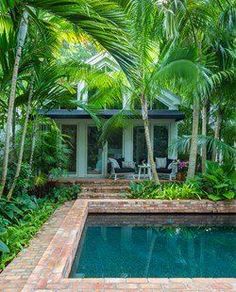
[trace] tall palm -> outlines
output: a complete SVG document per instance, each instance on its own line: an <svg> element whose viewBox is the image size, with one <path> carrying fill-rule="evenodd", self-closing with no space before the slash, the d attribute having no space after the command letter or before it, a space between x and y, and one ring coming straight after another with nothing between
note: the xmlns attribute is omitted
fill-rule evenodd
<svg viewBox="0 0 236 292"><path fill-rule="evenodd" d="M89 68L82 64L77 62L73 62L67 63L66 69L62 70L65 65L59 64L52 58L46 62L40 62L41 53L37 45L37 53L35 49L34 55L30 49L30 52L31 59L24 57L21 64L26 66L26 72L24 80L24 84L27 83L26 88L22 88L22 94L17 96L15 104L19 108L21 108L23 118L24 118L18 150L18 159L16 165L16 171L7 196L9 200L11 199L21 170L25 146L25 142L27 139L27 130L29 122L29 116L37 116L37 112L41 107L45 111L53 108L64 107L71 108L78 106L88 112L95 122L99 125L99 121L94 110L78 101L74 99L76 92L73 86L74 82L72 81L76 81L84 75L83 71L89 71ZM32 148L30 160L30 166L33 162L32 159L35 146L35 139L36 133L32 133ZM40 48L43 52L45 49L45 45ZM95 77L95 72L91 72L91 76ZM80 68L78 71L78 64Z"/></svg>
<svg viewBox="0 0 236 292"><path fill-rule="evenodd" d="M118 44L122 43L127 44L124 34L118 26L124 27L124 23L121 11L115 3L104 1L83 1L81 6L81 1L56 1L52 0L47 2L38 0L36 1L1 1L0 9L1 15L6 15L8 21L12 19L12 25L17 31L17 39L14 65L13 69L10 94L9 94L5 141L0 196L2 195L5 186L8 166L10 141L14 106L19 67L23 49L25 44L29 25L34 22L36 26L41 26L45 23L38 21L38 12L42 11L47 12L46 19L52 22L56 20L52 16L62 18L74 24L80 29L92 37L111 53L120 64L124 68L132 62L125 45L123 48ZM5 21L2 17L0 21Z"/></svg>
<svg viewBox="0 0 236 292"><path fill-rule="evenodd" d="M205 44L208 45L208 50L211 50L215 54L213 74L211 77L212 85L209 92L205 94L205 98L203 99L202 114L202 134L207 136L207 104L214 106L215 97L218 96L222 101L229 86L235 78L235 73L233 71L235 59L234 54L235 47L234 46L235 31L231 23L236 21L233 16L235 9L233 6L233 2L229 1L222 1L220 4L219 1L212 1L211 19L206 28L205 33L206 37L204 39ZM203 144L202 151L202 171L205 172L207 155L207 149L206 144ZM221 118L220 115L217 115L216 122L215 138L218 138L218 130ZM228 88L225 91L224 88ZM221 93L223 89L224 93ZM218 113L220 113L219 109Z"/></svg>
<svg viewBox="0 0 236 292"><path fill-rule="evenodd" d="M206 110L209 96L209 88L215 87L210 77L215 73L217 65L216 51L214 47L217 41L219 45L219 34L222 30L222 24L228 20L227 29L224 33L225 35L230 26L235 22L233 1L223 1L211 0L210 3L207 1L191 1L193 0L182 1L176 0L178 1L165 1L163 5L166 17L165 27L167 32L172 33L173 37L178 39L181 42L188 42L194 45L197 53L197 61L199 65L199 79L196 86L193 90L191 98L192 102L193 113L191 142L188 173L187 177L190 178L194 176L196 168L197 158L198 133L199 129L199 117L201 108L200 104L202 104L202 134L206 137L207 131L206 127L207 123L207 114ZM202 160L203 172L205 168L206 154L206 144L202 143ZM222 8L225 12L222 14ZM222 50L222 46L219 48Z"/></svg>
<svg viewBox="0 0 236 292"><path fill-rule="evenodd" d="M187 42L179 43L177 39L169 35L169 30L166 37L166 28L163 30L163 15L162 6L151 0L145 1L143 0L139 1L131 1L127 9L130 20L131 42L136 51L137 59L137 64L133 69L131 78L129 78L130 83L131 99L138 101L141 107L142 116L145 132L145 136L149 161L155 181L158 185L159 181L153 155L153 150L150 136L149 127L148 110L153 100L156 99L161 90L167 86L176 89L174 85L179 81L183 84L187 81L189 86L186 91L190 91L190 85L192 83L196 84L198 77L198 71L199 71L194 52Z"/></svg>
<svg viewBox="0 0 236 292"><path fill-rule="evenodd" d="M230 23L234 18L235 8L233 8L233 2L229 1L220 1L212 0L211 3L196 1L195 3L191 2L186 7L187 16L192 22L194 38L198 43L196 45L200 62L208 69L208 73L204 75L201 83L197 90L199 98L202 104L202 135L206 137L207 135L207 105L209 102L209 97L211 100L211 94L216 88L214 78L218 75L218 80L222 80L223 76L228 76L227 71L233 65L228 62L228 58L230 47L233 43L232 32L231 34ZM200 108L198 103L196 100L193 106L193 120L192 141L190 151L190 166L188 172L188 178L192 178L195 173L196 166L197 144L198 144L197 137L198 133L197 128L198 124L195 120L199 120L199 114ZM203 139L202 148L202 171L205 172L207 155L207 145ZM221 20L224 14L224 21Z"/></svg>

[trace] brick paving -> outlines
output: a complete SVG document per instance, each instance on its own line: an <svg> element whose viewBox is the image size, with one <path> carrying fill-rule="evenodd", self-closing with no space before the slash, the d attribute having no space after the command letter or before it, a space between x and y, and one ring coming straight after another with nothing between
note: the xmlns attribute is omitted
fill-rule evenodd
<svg viewBox="0 0 236 292"><path fill-rule="evenodd" d="M173 201L141 200L119 200L115 199L95 200L79 199L72 203L68 203L56 211L52 218L46 223L31 244L29 248L21 252L18 257L14 260L0 276L0 291L79 291L189 291L236 291L236 279L221 279L217 278L213 279L196 278L192 279L168 279L164 278L144 279L140 278L126 279L113 278L95 279L69 279L68 277L73 260L82 231L88 212L130 212L135 213L139 212L164 213L178 212L183 213L190 213L194 212L207 213L236 213L236 201L214 203L206 200L200 201Z"/></svg>

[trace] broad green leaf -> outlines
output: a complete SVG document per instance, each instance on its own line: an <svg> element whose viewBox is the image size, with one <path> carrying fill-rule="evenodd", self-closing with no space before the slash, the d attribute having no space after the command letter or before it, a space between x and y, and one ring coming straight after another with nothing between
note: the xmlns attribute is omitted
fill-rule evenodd
<svg viewBox="0 0 236 292"><path fill-rule="evenodd" d="M4 253L9 253L10 251L6 244L4 243L0 240L0 251Z"/></svg>
<svg viewBox="0 0 236 292"><path fill-rule="evenodd" d="M209 199L213 201L217 201L222 200L222 197L221 196L213 195L207 195Z"/></svg>

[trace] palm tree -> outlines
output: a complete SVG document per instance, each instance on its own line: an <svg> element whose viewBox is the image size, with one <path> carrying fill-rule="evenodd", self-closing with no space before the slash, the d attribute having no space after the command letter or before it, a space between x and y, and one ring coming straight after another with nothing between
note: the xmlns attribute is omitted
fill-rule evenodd
<svg viewBox="0 0 236 292"><path fill-rule="evenodd" d="M186 20L186 10L181 1L170 2L156 3L156 1L148 0L150 1L133 1L129 9L129 16L132 20L131 27L132 43L135 48L138 59L138 64L133 71L133 77L131 83L132 92L131 96L140 102L142 110L142 115L145 131L145 135L148 152L148 156L154 177L155 182L159 183L154 160L149 130L148 111L150 104L158 95L163 88L169 88L176 91L180 88L184 89L185 94L189 94L199 81L202 72L199 69L199 61L197 57L195 47L189 45L189 41L186 37L180 38L179 34L184 30L183 33L187 34L186 28L183 23L183 19ZM193 147L191 153L193 167L190 166L190 170L194 167L196 163L195 159L196 147ZM198 123L199 109L196 105L194 115L195 119L194 121L196 126ZM198 127L195 126L193 136L196 136ZM169 13L171 8L174 13ZM194 103L199 103L196 98ZM176 19L171 17L176 15ZM187 31L190 32L189 26Z"/></svg>
<svg viewBox="0 0 236 292"><path fill-rule="evenodd" d="M121 85L125 90L130 98L130 103L135 104L139 103L141 110L141 116L143 121L145 132L145 136L148 154L148 159L152 169L154 182L159 185L159 179L156 171L156 167L153 156L153 152L149 129L148 110L151 104L158 96L161 90L167 88L175 90L184 88L185 94L189 95L196 84L199 80L199 66L195 48L188 43L183 41L179 42L175 39L169 41L165 37L161 25L163 18L163 13L159 11L159 7L157 6L155 1L149 0L147 1L132 1L132 5L126 7L128 16L130 20L130 27L131 43L135 50L137 60L137 64L133 67L128 76L128 85L125 80ZM112 128L117 127L124 127L127 123L127 115L125 110L121 110L116 116L114 116L104 124L102 138L105 139ZM137 116L135 108L132 109Z"/></svg>
<svg viewBox="0 0 236 292"><path fill-rule="evenodd" d="M80 1L55 1L53 0L45 2L39 1L21 1L21 3L14 1L9 2L4 0L1 4L0 9L1 15L7 15L7 20L12 19L12 27L15 27L17 31L17 38L15 58L13 69L10 93L8 103L8 110L6 128L3 162L0 196L2 195L5 186L8 166L11 132L14 106L15 100L17 81L20 62L29 27L29 23L33 23L41 29L46 21L52 24L55 22L54 16L74 24L85 33L86 33L100 43L103 47L107 49L120 64L124 68L132 63L132 59L128 53L126 46L121 47L119 43L127 44L124 34L118 26L124 27L125 24L122 17L122 13L118 6L114 2L109 3L105 1L85 1L82 6ZM44 20L39 20L37 11L40 12L42 11L47 13ZM3 23L6 19L2 18L0 19Z"/></svg>
<svg viewBox="0 0 236 292"><path fill-rule="evenodd" d="M214 104L214 102L216 95L220 96L221 102L224 95L221 91L227 92L223 88L228 88L227 83L232 83L233 85L234 74L233 70L234 66L234 59L233 55L234 47L233 45L234 41L234 32L231 26L230 16L232 13L233 5L232 7L230 1L223 1L221 4L217 1L212 1L213 3L214 11L211 15L211 21L210 26L206 32L207 37L205 38L205 42L208 46L208 49L212 51L215 57L214 60L214 64L213 75L211 76L212 84L213 84L210 89L203 101L202 112L202 135L207 136L207 104L210 105ZM202 149L202 172L205 172L206 168L207 150L206 144L203 144ZM219 126L221 122L220 108L217 112L216 124L215 129L215 138L218 139L219 137ZM213 150L213 157L215 157L215 150ZM221 20L224 15L224 21Z"/></svg>
<svg viewBox="0 0 236 292"><path fill-rule="evenodd" d="M27 54L23 56L21 67L21 73L24 72L24 83L27 82L28 88L26 87L22 94L17 96L15 103L18 108L20 107L24 118L24 122L20 141L18 159L16 166L16 172L7 196L10 200L14 191L21 169L29 120L29 115L35 114L41 107L46 111L53 108L64 107L71 108L79 106L88 112L98 126L100 122L93 109L79 101L75 101L74 99L76 92L74 88L74 84L77 80L86 76L93 80L104 75L102 74L98 74L94 68L80 62L67 62L65 68L65 64L58 64L53 56L50 56L50 51L44 49L49 40L45 43L40 40L35 47L36 49L31 48L31 43L25 47ZM32 137L31 152L29 164L32 166L33 162L33 155L35 146L36 134L34 130ZM100 81L103 86L107 83L111 85L107 74L106 77ZM46 61L40 61L42 56L46 57ZM25 86L21 85L21 89Z"/></svg>
<svg viewBox="0 0 236 292"><path fill-rule="evenodd" d="M232 29L232 21L235 19L234 14L233 3L230 1L221 1L211 0L210 3L203 1L166 1L163 5L167 12L172 14L171 19L165 23L168 30L175 33L175 37L181 42L188 42L194 45L197 53L196 65L198 64L199 77L191 96L193 113L192 124L192 131L188 173L187 177L191 179L194 175L196 170L198 143L199 117L201 108L200 103L202 103L202 132L203 136L207 136L207 106L209 98L209 94L214 86L211 77L215 72L216 68L221 69L216 57L217 53L216 47L218 43L218 48L222 54L226 46L222 46L222 36L226 36L229 30ZM206 144L202 143L202 166L204 172L205 166L207 153Z"/></svg>

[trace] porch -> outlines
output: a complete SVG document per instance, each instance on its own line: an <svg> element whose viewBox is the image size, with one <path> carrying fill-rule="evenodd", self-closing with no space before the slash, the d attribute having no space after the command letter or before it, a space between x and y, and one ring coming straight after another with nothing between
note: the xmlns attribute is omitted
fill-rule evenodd
<svg viewBox="0 0 236 292"><path fill-rule="evenodd" d="M68 137L68 146L71 151L69 158L68 177L75 178L105 178L109 177L109 171L108 166L109 158L113 158L117 160L121 159L125 162L130 163L135 163L136 167L136 173L138 173L138 165L143 161L148 162L143 123L141 119L134 116L128 120L127 126L122 129L116 130L108 137L107 141L104 145L98 144L100 133L95 124L83 110L54 110L43 114L54 119L63 133ZM154 158L159 157L165 157L168 159L177 159L177 149L168 147L177 139L178 132L177 127L177 122L183 119L183 114L175 110L149 110L150 133L154 154ZM109 118L117 112L117 110L102 110L100 116L105 119ZM132 115L128 110L126 115Z"/></svg>

